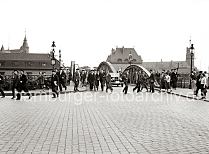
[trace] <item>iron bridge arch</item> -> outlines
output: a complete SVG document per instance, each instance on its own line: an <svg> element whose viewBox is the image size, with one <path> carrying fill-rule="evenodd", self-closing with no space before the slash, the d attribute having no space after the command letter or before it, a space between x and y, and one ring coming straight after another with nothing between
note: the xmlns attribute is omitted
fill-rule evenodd
<svg viewBox="0 0 209 154"><path fill-rule="evenodd" d="M150 75L150 73L147 69L140 65L131 65L127 67L122 73L122 75L127 74L128 74L128 77L129 83L133 83L135 84L137 80L138 74L138 73L142 73L146 76L149 77Z"/></svg>

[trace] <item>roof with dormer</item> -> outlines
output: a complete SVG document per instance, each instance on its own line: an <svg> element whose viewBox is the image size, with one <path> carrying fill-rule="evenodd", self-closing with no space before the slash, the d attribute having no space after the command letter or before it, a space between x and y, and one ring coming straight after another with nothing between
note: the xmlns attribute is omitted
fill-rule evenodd
<svg viewBox="0 0 209 154"><path fill-rule="evenodd" d="M125 48L124 47L120 48L112 49L111 54L107 57L107 61L113 64L113 63L120 64L128 64L129 62L129 54L133 55L132 56L132 62L130 63L136 64L140 64L142 63L142 59L140 55L138 55L138 54L134 48Z"/></svg>

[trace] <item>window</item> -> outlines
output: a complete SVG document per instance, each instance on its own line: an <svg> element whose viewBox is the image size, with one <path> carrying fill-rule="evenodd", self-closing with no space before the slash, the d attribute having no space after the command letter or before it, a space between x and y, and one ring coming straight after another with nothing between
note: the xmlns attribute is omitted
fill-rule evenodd
<svg viewBox="0 0 209 154"><path fill-rule="evenodd" d="M41 65L42 67L46 67L46 63L44 61Z"/></svg>
<svg viewBox="0 0 209 154"><path fill-rule="evenodd" d="M27 72L27 75L32 75L32 72Z"/></svg>
<svg viewBox="0 0 209 154"><path fill-rule="evenodd" d="M118 62L122 62L122 59L119 58L117 61Z"/></svg>
<svg viewBox="0 0 209 154"><path fill-rule="evenodd" d="M3 66L5 66L5 62L0 62L0 67Z"/></svg>
<svg viewBox="0 0 209 154"><path fill-rule="evenodd" d="M126 59L123 61L127 62L130 60Z"/></svg>
<svg viewBox="0 0 209 154"><path fill-rule="evenodd" d="M29 61L27 63L26 61L26 66L32 66L33 64L33 62Z"/></svg>
<svg viewBox="0 0 209 154"><path fill-rule="evenodd" d="M4 72L0 72L0 75L4 75L6 73Z"/></svg>
<svg viewBox="0 0 209 154"><path fill-rule="evenodd" d="M12 64L12 66L19 66L19 62L17 61L13 61Z"/></svg>

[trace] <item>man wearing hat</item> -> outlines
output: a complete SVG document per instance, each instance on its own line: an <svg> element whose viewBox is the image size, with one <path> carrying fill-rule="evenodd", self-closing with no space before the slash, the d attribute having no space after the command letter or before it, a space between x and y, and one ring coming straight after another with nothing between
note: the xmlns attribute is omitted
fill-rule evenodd
<svg viewBox="0 0 209 154"><path fill-rule="evenodd" d="M75 74L74 75L74 92L80 91L78 89L80 77L79 70L77 67Z"/></svg>
<svg viewBox="0 0 209 154"><path fill-rule="evenodd" d="M91 70L88 76L88 81L90 85L90 91L92 91L94 86L95 79L94 70Z"/></svg>
<svg viewBox="0 0 209 154"><path fill-rule="evenodd" d="M53 70L52 73L51 81L52 91L53 97L51 98L55 98L59 96L58 89L59 82L59 78L58 75L57 75L55 70Z"/></svg>
<svg viewBox="0 0 209 154"><path fill-rule="evenodd" d="M5 96L5 94L3 90L4 81L4 77L0 74L0 92L2 96L3 99Z"/></svg>

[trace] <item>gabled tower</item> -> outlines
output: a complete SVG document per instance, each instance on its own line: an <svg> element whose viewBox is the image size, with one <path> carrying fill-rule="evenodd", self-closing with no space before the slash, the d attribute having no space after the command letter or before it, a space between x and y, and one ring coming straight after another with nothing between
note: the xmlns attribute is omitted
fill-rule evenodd
<svg viewBox="0 0 209 154"><path fill-rule="evenodd" d="M23 43L24 44L20 47L20 51L23 53L29 53L29 47L27 41L26 35L25 33L25 37Z"/></svg>
<svg viewBox="0 0 209 154"><path fill-rule="evenodd" d="M0 51L4 51L4 47L3 44Z"/></svg>

